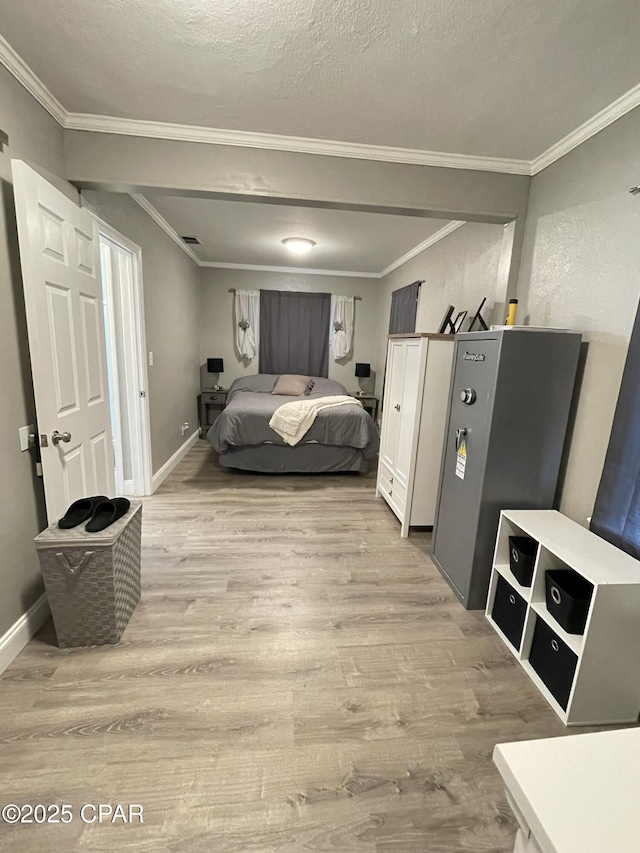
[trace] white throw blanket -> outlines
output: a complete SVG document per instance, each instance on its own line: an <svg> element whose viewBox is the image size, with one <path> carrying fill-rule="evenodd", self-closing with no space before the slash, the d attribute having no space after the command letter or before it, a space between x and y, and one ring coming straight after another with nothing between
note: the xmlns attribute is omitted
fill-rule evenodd
<svg viewBox="0 0 640 853"><path fill-rule="evenodd" d="M349 404L363 405L360 401L348 396L339 395L288 402L277 408L269 422L269 426L289 445L294 446L304 437L313 424L319 412L324 409Z"/></svg>

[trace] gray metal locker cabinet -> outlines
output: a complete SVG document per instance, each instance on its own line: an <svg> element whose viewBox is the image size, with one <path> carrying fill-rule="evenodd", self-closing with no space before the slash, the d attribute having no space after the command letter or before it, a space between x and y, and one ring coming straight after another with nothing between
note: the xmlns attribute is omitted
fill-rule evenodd
<svg viewBox="0 0 640 853"><path fill-rule="evenodd" d="M547 509L553 507L581 343L581 334L543 331L500 330L457 335L433 538L433 560L467 610L485 608L500 510L505 509Z"/></svg>

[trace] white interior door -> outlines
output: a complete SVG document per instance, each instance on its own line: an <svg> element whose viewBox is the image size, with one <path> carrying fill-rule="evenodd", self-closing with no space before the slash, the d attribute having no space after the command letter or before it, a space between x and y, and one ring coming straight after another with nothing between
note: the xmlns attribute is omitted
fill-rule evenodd
<svg viewBox="0 0 640 853"><path fill-rule="evenodd" d="M115 485L100 271L99 227L89 215L22 161L12 160L12 167L32 369L48 519L52 522L61 516L71 501L94 494L114 495Z"/></svg>

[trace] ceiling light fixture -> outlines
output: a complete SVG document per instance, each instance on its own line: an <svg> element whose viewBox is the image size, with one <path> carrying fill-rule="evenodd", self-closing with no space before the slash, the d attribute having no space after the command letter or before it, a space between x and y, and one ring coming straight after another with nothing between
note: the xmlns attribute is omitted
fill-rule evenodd
<svg viewBox="0 0 640 853"><path fill-rule="evenodd" d="M282 242L289 251L295 254L305 254L311 250L316 244L314 241L307 238L300 238L290 237L282 240Z"/></svg>

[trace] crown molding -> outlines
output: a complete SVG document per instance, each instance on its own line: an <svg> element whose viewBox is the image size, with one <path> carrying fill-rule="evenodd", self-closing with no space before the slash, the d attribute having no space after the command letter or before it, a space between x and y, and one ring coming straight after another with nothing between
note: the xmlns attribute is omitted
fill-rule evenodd
<svg viewBox="0 0 640 853"><path fill-rule="evenodd" d="M200 266L204 268L212 268L242 270L265 272L276 272L280 273L347 277L360 278L379 279L382 277L380 273L364 272L360 271L348 271L327 269L261 265L201 261Z"/></svg>
<svg viewBox="0 0 640 853"><path fill-rule="evenodd" d="M136 120L82 113L68 112L7 41L0 34L0 62L52 116L64 129L231 146L267 149L357 159L533 176L541 171L636 107L640 106L640 83L531 161L526 160L470 155L302 137L221 129L152 121Z"/></svg>
<svg viewBox="0 0 640 853"><path fill-rule="evenodd" d="M623 95L548 149L532 161L530 174L535 175L632 110L640 105L640 84Z"/></svg>
<svg viewBox="0 0 640 853"><path fill-rule="evenodd" d="M68 113L65 125L66 129L211 144L285 151L347 158L471 170L530 175L530 162L522 160L467 155L321 139L221 129L151 121L141 121L88 114Z"/></svg>
<svg viewBox="0 0 640 853"><path fill-rule="evenodd" d="M201 266L202 264L201 260L181 238L178 233L159 212L142 194L134 193L129 193L130 196L183 251L196 265Z"/></svg>
<svg viewBox="0 0 640 853"><path fill-rule="evenodd" d="M0 34L0 62L54 118L64 128L68 112L4 38Z"/></svg>
<svg viewBox="0 0 640 853"><path fill-rule="evenodd" d="M435 233L384 269L379 275L380 279L385 277L428 248L441 240L467 223L464 221L457 221L453 220Z"/></svg>

